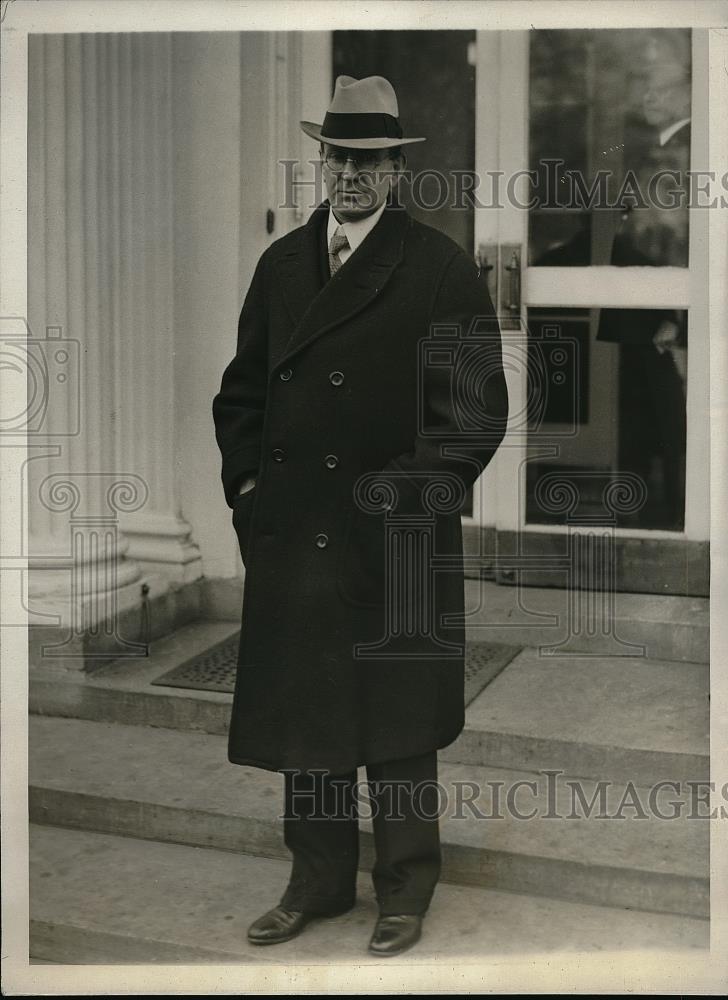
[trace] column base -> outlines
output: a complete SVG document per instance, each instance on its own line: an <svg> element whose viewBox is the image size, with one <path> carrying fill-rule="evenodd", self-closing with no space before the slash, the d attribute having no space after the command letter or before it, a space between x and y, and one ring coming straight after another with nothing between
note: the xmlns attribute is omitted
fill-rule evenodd
<svg viewBox="0 0 728 1000"><path fill-rule="evenodd" d="M77 533L72 540L72 551L50 539L33 539L33 550L28 559L28 624L70 627L74 621L87 623L90 628L120 609L129 607L141 600L142 568L134 561L128 558L128 541L114 536L101 539L104 544L79 546L74 544L81 536Z"/></svg>
<svg viewBox="0 0 728 1000"><path fill-rule="evenodd" d="M185 624L200 618L201 596L199 580L183 586L172 585L162 577L154 574L142 574L139 580L116 593L117 603L113 618L93 621L91 612L93 608L81 603L72 608L70 599L55 595L46 599L43 611L56 617L53 624L33 622L29 623L29 665L67 672L90 672L106 665L113 660L128 660L130 667L148 655L148 644ZM79 617L79 611L87 613L87 617ZM142 588L148 589L143 597Z"/></svg>
<svg viewBox="0 0 728 1000"><path fill-rule="evenodd" d="M128 543L128 555L148 572L155 573L175 583L188 583L200 578L202 574L202 561L199 547L191 538L191 526L180 518L158 514L137 514L121 519L120 526Z"/></svg>

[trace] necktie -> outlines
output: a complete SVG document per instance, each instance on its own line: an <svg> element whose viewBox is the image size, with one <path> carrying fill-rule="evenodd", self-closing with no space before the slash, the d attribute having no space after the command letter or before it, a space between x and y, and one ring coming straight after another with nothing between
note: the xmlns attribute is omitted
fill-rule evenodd
<svg viewBox="0 0 728 1000"><path fill-rule="evenodd" d="M342 262L339 254L342 249L349 246L348 240L342 226L338 226L333 235L329 247L329 257L330 273L332 278L342 265Z"/></svg>

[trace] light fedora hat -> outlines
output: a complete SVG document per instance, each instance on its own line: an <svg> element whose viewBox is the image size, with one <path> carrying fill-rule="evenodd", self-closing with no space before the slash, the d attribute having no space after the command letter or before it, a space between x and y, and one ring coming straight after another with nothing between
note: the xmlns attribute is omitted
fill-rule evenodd
<svg viewBox="0 0 728 1000"><path fill-rule="evenodd" d="M388 80L380 76L371 76L358 80L349 76L341 75L336 80L334 94L322 125L304 121L299 122L303 131L312 138L341 147L354 149L385 148L424 141L426 137L404 137L398 117L398 102L393 86Z"/></svg>

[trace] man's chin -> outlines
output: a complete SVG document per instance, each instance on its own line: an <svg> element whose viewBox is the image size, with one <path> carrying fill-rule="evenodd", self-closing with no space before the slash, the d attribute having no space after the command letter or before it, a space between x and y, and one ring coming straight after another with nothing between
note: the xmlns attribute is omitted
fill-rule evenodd
<svg viewBox="0 0 728 1000"><path fill-rule="evenodd" d="M372 214L378 207L377 203L373 200L365 196L341 196L337 197L333 205L334 211L342 215L346 215L355 218L357 217L362 218Z"/></svg>

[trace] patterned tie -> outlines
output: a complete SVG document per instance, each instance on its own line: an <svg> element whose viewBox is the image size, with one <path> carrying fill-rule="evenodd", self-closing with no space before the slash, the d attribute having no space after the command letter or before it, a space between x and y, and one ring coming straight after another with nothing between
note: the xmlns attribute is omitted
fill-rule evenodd
<svg viewBox="0 0 728 1000"><path fill-rule="evenodd" d="M342 249L349 246L348 240L342 226L338 226L331 239L328 252L329 256L330 273L332 278L342 265L342 262L339 254Z"/></svg>

